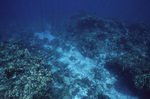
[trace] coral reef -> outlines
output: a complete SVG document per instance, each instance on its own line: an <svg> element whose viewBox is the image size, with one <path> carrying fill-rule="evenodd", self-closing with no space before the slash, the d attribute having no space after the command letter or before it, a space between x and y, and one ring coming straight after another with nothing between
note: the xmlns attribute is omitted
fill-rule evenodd
<svg viewBox="0 0 150 99"><path fill-rule="evenodd" d="M140 96L140 98L149 99L150 87L150 29L142 25L132 24L134 25L128 25L124 23L113 20L107 20L94 16L82 14L82 15L73 16L67 24L60 28L55 28L58 29L57 33L53 31L53 35L57 36L52 39L48 37L45 38L44 37L40 38L40 36L43 36L42 32L38 35L34 35L32 31L26 34L24 39L18 40L5 41L1 43L0 48L0 98L16 99L70 99L74 98L91 99L106 99L122 97L130 98L133 92L136 94L132 97ZM133 91L127 94L125 89L119 90L122 88L126 88L128 92ZM45 28L41 27L41 31ZM51 34L48 31L48 36Z"/></svg>
<svg viewBox="0 0 150 99"><path fill-rule="evenodd" d="M7 42L2 42L0 46L0 75L1 73L0 80L0 89L1 95L0 93L0 98L15 99L15 98L20 99L32 99L48 98L50 99L51 97L52 96L48 93L51 89L50 85L52 84L53 79L51 71L47 70L45 67L46 64L45 63L43 57L43 53L39 51L32 53L34 52L31 52L27 49L22 48L21 44L20 46L20 41L9 41Z"/></svg>
<svg viewBox="0 0 150 99"><path fill-rule="evenodd" d="M126 54L121 55L111 58L108 56L110 60L109 59L105 65L106 70L107 69L113 74L118 76L118 78L123 78L124 82L128 85L131 90L135 90L133 91L137 94L143 95L141 96L146 98L145 99L149 96L150 90L150 60L149 56L143 55L142 53L134 54L128 53L124 53Z"/></svg>
<svg viewBox="0 0 150 99"><path fill-rule="evenodd" d="M140 95L146 99L149 95L150 91L150 55L149 51L150 47L149 48L150 36L150 28L143 25L136 24L128 25L124 23L113 20L108 20L99 18L94 16L86 15L82 15L80 16L76 16L71 19L70 18L70 22L66 28L66 34L63 34L62 38L64 38L72 43L73 46L77 47L80 52L81 52L83 56L93 59L97 60L97 64L101 61L99 57L101 53L105 53L107 57L106 58L107 62L106 60L105 68L108 70L118 78L118 79L123 78L125 82L130 88L132 90L137 94L140 96Z"/></svg>

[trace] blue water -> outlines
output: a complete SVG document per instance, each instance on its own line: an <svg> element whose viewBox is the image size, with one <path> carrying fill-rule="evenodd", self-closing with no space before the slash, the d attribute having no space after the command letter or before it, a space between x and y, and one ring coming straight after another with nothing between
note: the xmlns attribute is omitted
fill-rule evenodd
<svg viewBox="0 0 150 99"><path fill-rule="evenodd" d="M150 85L145 82L143 83L147 85L144 85L140 81L146 81L149 83L150 78L133 79L139 81L137 85L138 86L133 86L131 83L131 79L126 79L130 76L134 78L145 75L150 75L149 63L150 57L150 34L150 1L148 0L0 0L0 42L12 40L18 40L22 39L26 41L26 43L38 50L50 51L49 55L45 56L53 56L48 58L47 59L47 65L46 69L52 71L57 80L50 86L54 90L46 92L51 94L48 99L148 99L150 90ZM0 82L0 99L7 88L6 89L2 87L1 80ZM3 71L3 66L5 66L5 63L0 63L1 65L0 72ZM31 95L29 99L37 99ZM134 69L137 69L138 73L134 71ZM138 66L137 65L139 60L141 60ZM19 99L26 99L22 98L20 95ZM122 65L123 65L123 68L118 66ZM130 68L126 70L126 66ZM142 86L142 90L141 92L140 86ZM61 95L57 93L62 92ZM27 47L28 50L32 49ZM118 59L116 64L116 59ZM137 87L137 89L133 87ZM147 79L149 80L142 80Z"/></svg>
<svg viewBox="0 0 150 99"><path fill-rule="evenodd" d="M9 0L2 0L0 1L0 5L1 23L3 20L5 24L6 22L11 21L16 21L20 20L22 21L27 20L29 21L37 19L44 19L49 16L61 16L61 17L74 14L81 10L86 11L89 13L93 13L102 17L108 18L112 18L123 20L129 22L145 22L149 23L150 21L150 5L150 1L148 0L142 0L144 1L138 0L112 0L93 0L95 1L87 0L62 0L64 1L56 0L55 1L49 0L34 0L30 1L24 0L13 0L15 1Z"/></svg>

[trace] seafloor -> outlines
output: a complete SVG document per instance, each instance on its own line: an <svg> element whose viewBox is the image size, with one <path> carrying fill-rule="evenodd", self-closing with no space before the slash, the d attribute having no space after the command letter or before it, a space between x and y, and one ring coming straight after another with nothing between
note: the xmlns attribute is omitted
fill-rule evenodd
<svg viewBox="0 0 150 99"><path fill-rule="evenodd" d="M141 24L134 24L130 25L114 20L108 20L100 18L95 16L85 15L76 15L71 17L65 22L60 25L54 26L49 25L47 29L39 30L34 29L31 31L30 29L26 29L17 34L11 34L11 28L9 31L10 33L5 33L5 30L0 30L1 34L0 55L0 99L149 99L150 95L150 28ZM20 29L16 29L18 33ZM13 27L13 33L15 30Z"/></svg>

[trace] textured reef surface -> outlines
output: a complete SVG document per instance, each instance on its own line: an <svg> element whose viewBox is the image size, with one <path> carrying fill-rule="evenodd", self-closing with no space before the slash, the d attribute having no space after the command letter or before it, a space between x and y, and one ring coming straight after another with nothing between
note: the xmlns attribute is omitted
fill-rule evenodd
<svg viewBox="0 0 150 99"><path fill-rule="evenodd" d="M99 18L94 16L86 15L75 15L77 16L72 16L69 21L65 30L66 31L63 37L71 42L73 46L76 46L83 56L93 59L97 60L97 66L101 60L99 55L103 53L105 53L106 54L105 63L104 67L112 74L116 76L117 79L121 79L126 83L130 90L132 90L136 94L140 94L142 99L143 98L147 98L149 97L150 89L150 49L150 28L147 27L143 25L137 24L128 25L124 23L116 21L117 20L107 20Z"/></svg>
<svg viewBox="0 0 150 99"><path fill-rule="evenodd" d="M89 15L79 15L81 14L72 16L67 20L59 25L53 26L49 29L43 28L46 30L39 31L27 29L16 38L18 39L9 40L1 42L0 47L0 98L5 99L147 99L150 97L149 92L150 94L150 28L143 25L138 24L128 25L124 23L113 20L108 20L100 18L95 16ZM24 34L23 38L20 37Z"/></svg>
<svg viewBox="0 0 150 99"><path fill-rule="evenodd" d="M44 98L49 97L47 93L50 88L51 83L53 80L53 79L51 71L46 69L45 67L45 63L43 59L43 55L45 54L39 51L35 52L30 52L26 47L25 49L21 43L24 43L21 41L7 41L9 42L5 42L1 43L0 48L0 74L1 72L0 81L0 93L1 91L0 98L3 99L29 99L38 97L39 98Z"/></svg>

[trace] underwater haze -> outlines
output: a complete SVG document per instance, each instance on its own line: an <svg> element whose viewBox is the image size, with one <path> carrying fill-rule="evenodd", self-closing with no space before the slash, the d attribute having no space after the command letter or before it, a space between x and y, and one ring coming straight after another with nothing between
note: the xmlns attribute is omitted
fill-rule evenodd
<svg viewBox="0 0 150 99"><path fill-rule="evenodd" d="M0 99L149 99L150 93L150 0L0 0Z"/></svg>
<svg viewBox="0 0 150 99"><path fill-rule="evenodd" d="M1 20L4 21L10 21L27 20L44 19L45 17L52 16L65 16L74 14L81 10L85 11L89 13L92 13L105 18L117 19L129 22L130 23L134 22L138 23L141 22L145 22L149 23L150 21L150 1L148 0L123 0L93 0L95 1L87 0L42 0L1 0L0 3L0 8Z"/></svg>

